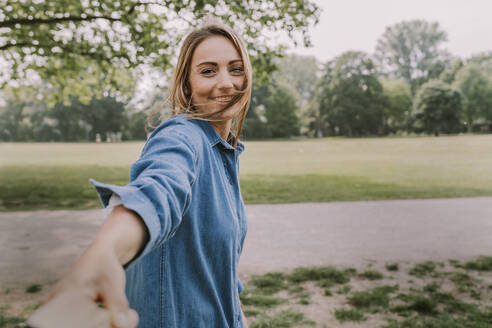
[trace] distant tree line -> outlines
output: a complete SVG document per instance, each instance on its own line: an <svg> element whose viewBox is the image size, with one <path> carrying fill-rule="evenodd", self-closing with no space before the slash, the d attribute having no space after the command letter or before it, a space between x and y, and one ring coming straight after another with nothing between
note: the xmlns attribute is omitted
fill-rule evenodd
<svg viewBox="0 0 492 328"><path fill-rule="evenodd" d="M395 134L424 133L434 135L467 132L492 133L492 52L480 54L467 59L455 58L440 46L448 38L437 23L431 23L421 20L403 22L388 27L378 41L375 53L371 54L358 51L348 51L322 65L318 65L313 57L288 56L281 59L278 64L278 71L273 74L271 83L259 85L254 89L252 105L246 119L245 136L254 138L285 137L304 135L312 137L329 136L377 136Z"/></svg>
<svg viewBox="0 0 492 328"><path fill-rule="evenodd" d="M318 63L314 57L288 55L275 61L276 69L268 78L255 79L251 105L245 123L243 132L246 139L280 138L300 136L317 137L330 136L378 136L398 134L421 133L435 135L468 132L492 133L492 52L476 55L466 59L456 58L441 47L448 37L437 23L431 23L421 20L413 20L389 26L379 39L374 53L370 54L359 51L348 51L323 64ZM165 88L156 90L142 110L136 110L134 102L127 102L116 94L86 100L76 96L69 96L69 101L62 101L52 104L43 102L30 94L28 88L18 88L15 92L8 89L3 90L4 104L0 106L0 141L94 141L97 133L105 140L107 136L120 132L123 140L142 140L146 138L145 123L150 111L160 106L165 98Z"/></svg>

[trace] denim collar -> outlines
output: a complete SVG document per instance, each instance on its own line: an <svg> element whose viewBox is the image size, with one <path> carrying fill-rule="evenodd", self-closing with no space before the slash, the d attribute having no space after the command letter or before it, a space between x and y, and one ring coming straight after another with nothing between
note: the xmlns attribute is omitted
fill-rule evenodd
<svg viewBox="0 0 492 328"><path fill-rule="evenodd" d="M208 121L196 119L190 121L200 126L205 133L207 137L209 143L212 148L217 145L221 145L221 148L229 150L237 150L238 154L241 154L244 150L244 144L239 140L238 140L236 149L219 135ZM231 132L229 132L229 137L231 137Z"/></svg>

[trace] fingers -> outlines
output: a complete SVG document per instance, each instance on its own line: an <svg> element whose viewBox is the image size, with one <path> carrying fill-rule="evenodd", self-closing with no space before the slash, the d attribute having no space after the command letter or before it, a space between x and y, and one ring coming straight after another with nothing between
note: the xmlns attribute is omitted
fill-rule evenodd
<svg viewBox="0 0 492 328"><path fill-rule="evenodd" d="M136 328L138 324L138 316L137 312L132 309L129 309L125 312L123 312L113 313L112 318L112 327L117 328Z"/></svg>
<svg viewBox="0 0 492 328"><path fill-rule="evenodd" d="M111 324L111 316L109 311L100 308L88 297L82 293L75 290L63 292L57 295L48 303L42 306L29 318L27 322L30 326L38 328L64 328L68 327L75 328L108 328Z"/></svg>
<svg viewBox="0 0 492 328"><path fill-rule="evenodd" d="M129 308L129 304L124 291L124 282L120 285L116 283L106 285L102 294L103 302L106 308L110 311L112 320L112 327L117 328L136 328L138 324L138 314L133 310Z"/></svg>

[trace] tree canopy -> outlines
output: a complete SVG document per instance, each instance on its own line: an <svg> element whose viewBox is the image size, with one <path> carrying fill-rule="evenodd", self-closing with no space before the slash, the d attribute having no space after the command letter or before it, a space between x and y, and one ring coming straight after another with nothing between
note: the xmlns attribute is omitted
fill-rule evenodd
<svg viewBox="0 0 492 328"><path fill-rule="evenodd" d="M490 113L492 112L492 77L487 75L479 64L472 61L463 67L457 72L454 86L460 90L463 97L463 106L464 122L467 126L468 132L472 132L473 124L478 118L483 120L491 117Z"/></svg>
<svg viewBox="0 0 492 328"><path fill-rule="evenodd" d="M325 125L325 133L333 135L340 135L356 136L382 133L383 115L383 109L386 103L386 98L383 92L383 88L377 77L376 68L371 58L366 53L349 51L344 53L327 64L320 83L319 110Z"/></svg>
<svg viewBox="0 0 492 328"><path fill-rule="evenodd" d="M257 76L273 71L273 58L283 51L285 45L270 42L272 38L265 35L275 35L282 31L286 32L292 42L310 44L308 29L319 20L319 8L309 0L212 0L164 0L158 1L136 0L82 0L26 0L20 1L0 0L0 57L11 69L6 76L0 76L0 82L4 87L8 80L27 79L36 71L43 80L55 75L64 83L56 87L61 88L73 84L87 76L87 67L102 71L107 83L118 89L123 81L114 71L114 67L128 69L144 64L152 65L164 70L169 68L182 36L190 29L199 25L210 16L215 16L242 32L250 50Z"/></svg>
<svg viewBox="0 0 492 328"><path fill-rule="evenodd" d="M378 39L376 49L375 55L381 66L382 71L388 74L390 77L403 79L411 85L414 94L418 87L429 79L438 77L445 68L444 62L449 61L449 54L440 47L444 41L447 41L447 34L441 28L437 22L432 23L422 20L414 20L410 21L404 21L387 27L383 35Z"/></svg>
<svg viewBox="0 0 492 328"><path fill-rule="evenodd" d="M461 123L460 118L462 110L462 97L459 91L439 80L431 80L424 84L420 89L416 96L413 111L415 128L420 132L424 132L433 134L437 136L441 133L455 133L460 131L461 127Z"/></svg>

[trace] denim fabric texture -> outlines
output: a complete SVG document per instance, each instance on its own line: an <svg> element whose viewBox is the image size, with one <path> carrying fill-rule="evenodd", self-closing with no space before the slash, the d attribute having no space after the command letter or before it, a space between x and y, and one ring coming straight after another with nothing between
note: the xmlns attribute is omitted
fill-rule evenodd
<svg viewBox="0 0 492 328"><path fill-rule="evenodd" d="M237 268L247 229L245 210L240 191L238 157L245 147L239 141L236 150L218 135L208 121L190 120L182 116L175 116L155 129L145 144L140 157L131 167L129 184L125 186L110 185L90 180L98 192L102 203L106 207L113 193L119 196L124 206L138 214L145 223L151 238L141 253L126 266L126 293L131 307L137 311L140 317L139 328L232 327L243 327L239 298L242 287L237 275Z"/></svg>

